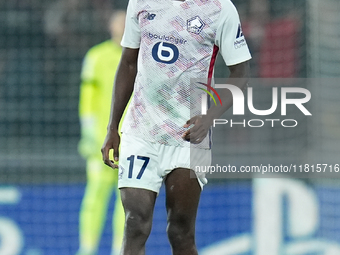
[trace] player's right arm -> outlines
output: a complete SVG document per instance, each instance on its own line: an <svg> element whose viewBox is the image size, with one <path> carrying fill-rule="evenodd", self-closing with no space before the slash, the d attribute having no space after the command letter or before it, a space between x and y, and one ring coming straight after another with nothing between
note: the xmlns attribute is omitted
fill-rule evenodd
<svg viewBox="0 0 340 255"><path fill-rule="evenodd" d="M110 160L109 155L110 150L113 149L114 151L114 160L118 162L119 156L118 150L120 141L118 130L119 123L133 91L134 83L137 72L137 61L139 49L123 48L121 60L115 77L113 97L109 122L107 130L107 134L103 145L101 150L103 158L104 163L109 166L113 168L117 168L118 167L114 162Z"/></svg>
<svg viewBox="0 0 340 255"><path fill-rule="evenodd" d="M112 168L116 168L119 166L109 159L109 153L112 148L114 151L114 160L118 162L119 156L119 147L120 139L118 131L119 123L133 91L134 83L137 72L137 61L141 37L140 33L140 29L138 21L138 13L136 10L137 0L130 0L128 5L124 33L121 44L123 48L121 59L115 78L114 87L114 91L110 117L107 133L104 143L101 149L104 163Z"/></svg>

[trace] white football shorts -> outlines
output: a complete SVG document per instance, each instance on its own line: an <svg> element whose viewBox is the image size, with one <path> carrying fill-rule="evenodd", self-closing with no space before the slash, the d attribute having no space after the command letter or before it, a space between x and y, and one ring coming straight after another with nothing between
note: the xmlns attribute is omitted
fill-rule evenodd
<svg viewBox="0 0 340 255"><path fill-rule="evenodd" d="M190 148L185 147L169 146L158 143L146 141L139 137L128 134L122 134L119 161L118 187L121 188L129 187L134 188L140 188L150 190L159 193L160 188L165 177L173 170L177 168L185 168L192 169L194 165L203 166L207 166L211 164L211 150L206 149ZM207 180L204 173L196 173L197 179L202 189L207 182Z"/></svg>

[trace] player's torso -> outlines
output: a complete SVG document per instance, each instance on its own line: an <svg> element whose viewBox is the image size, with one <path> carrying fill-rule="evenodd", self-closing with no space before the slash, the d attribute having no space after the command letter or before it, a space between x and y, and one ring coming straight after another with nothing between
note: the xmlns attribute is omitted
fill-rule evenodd
<svg viewBox="0 0 340 255"><path fill-rule="evenodd" d="M127 132L130 128L142 135L147 140L169 145L183 145L182 135L185 130L183 126L190 116L199 114L192 109L192 87L190 83L190 78L208 78L208 74L212 74L214 54L216 50L215 41L217 25L221 10L220 2L211 0L188 0L184 2L168 0L138 0L135 12L140 29L141 38L138 61L138 71L135 84L134 95L127 125Z"/></svg>
<svg viewBox="0 0 340 255"><path fill-rule="evenodd" d="M216 52L215 40L218 22L221 11L220 1L210 0L188 0L184 2L168 0L137 0L135 15L139 24L141 38L139 50L138 65L138 71L135 84L134 95L128 115L128 120L123 129L128 132L142 134L144 139L168 145L185 146L182 136L185 130L182 125L193 115L197 115L199 109L193 109L193 105L199 105L192 102L193 88L190 84L190 78L206 78L212 74L214 53Z"/></svg>
<svg viewBox="0 0 340 255"><path fill-rule="evenodd" d="M185 71L185 74L197 77L197 75L204 76L209 68L211 57L213 53L218 19L221 11L221 6L219 1L205 0L188 0L184 1L162 0L137 0L137 16L141 32L140 59L143 68L152 68L156 70L161 70L164 75L159 79L166 78L173 78ZM156 74L161 75L161 73Z"/></svg>

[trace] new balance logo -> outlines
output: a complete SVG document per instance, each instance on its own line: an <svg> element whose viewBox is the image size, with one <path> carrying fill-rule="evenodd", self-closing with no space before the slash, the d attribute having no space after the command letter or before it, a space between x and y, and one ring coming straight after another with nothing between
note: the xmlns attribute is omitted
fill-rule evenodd
<svg viewBox="0 0 340 255"><path fill-rule="evenodd" d="M241 24L239 24L238 27L238 29L235 42L234 41L234 45L235 49L243 48L242 47L247 45L247 44L242 31Z"/></svg>
<svg viewBox="0 0 340 255"><path fill-rule="evenodd" d="M243 37L243 32L242 31L241 24L239 24L238 29L237 36L236 34L236 39L241 38L239 37Z"/></svg>
<svg viewBox="0 0 340 255"><path fill-rule="evenodd" d="M147 13L145 17L143 17L149 20L154 20L154 19L156 15L156 14Z"/></svg>

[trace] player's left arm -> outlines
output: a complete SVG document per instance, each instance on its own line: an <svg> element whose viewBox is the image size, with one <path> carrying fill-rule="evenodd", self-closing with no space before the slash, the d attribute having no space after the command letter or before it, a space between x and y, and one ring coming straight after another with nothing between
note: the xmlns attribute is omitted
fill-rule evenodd
<svg viewBox="0 0 340 255"><path fill-rule="evenodd" d="M217 28L216 32L215 43L219 48L223 58L230 71L230 75L225 84L232 84L238 87L242 90L246 87L249 77L249 62L251 56L242 31L239 15L235 7L230 0L222 2L222 7L220 17L217 23ZM213 120L218 118L233 105L232 93L228 90L225 89L219 94L221 98L222 104L215 105L208 109L207 115L196 116L187 121L184 127L187 128L192 125L195 125L183 134L184 139L193 143L201 143L206 136L213 122Z"/></svg>
<svg viewBox="0 0 340 255"><path fill-rule="evenodd" d="M202 142L206 136L209 130L213 123L213 119L217 119L233 105L233 100L232 93L228 89L223 89L219 94L223 105L214 105L207 110L207 115L202 115L196 116L187 121L187 122L183 127L187 128L192 125L195 125L190 129L188 130L182 135L185 140L195 144ZM249 61L247 61L234 65L228 66L230 72L230 76L225 84L232 84L238 87L243 91L246 87L249 79L250 69L249 65Z"/></svg>

